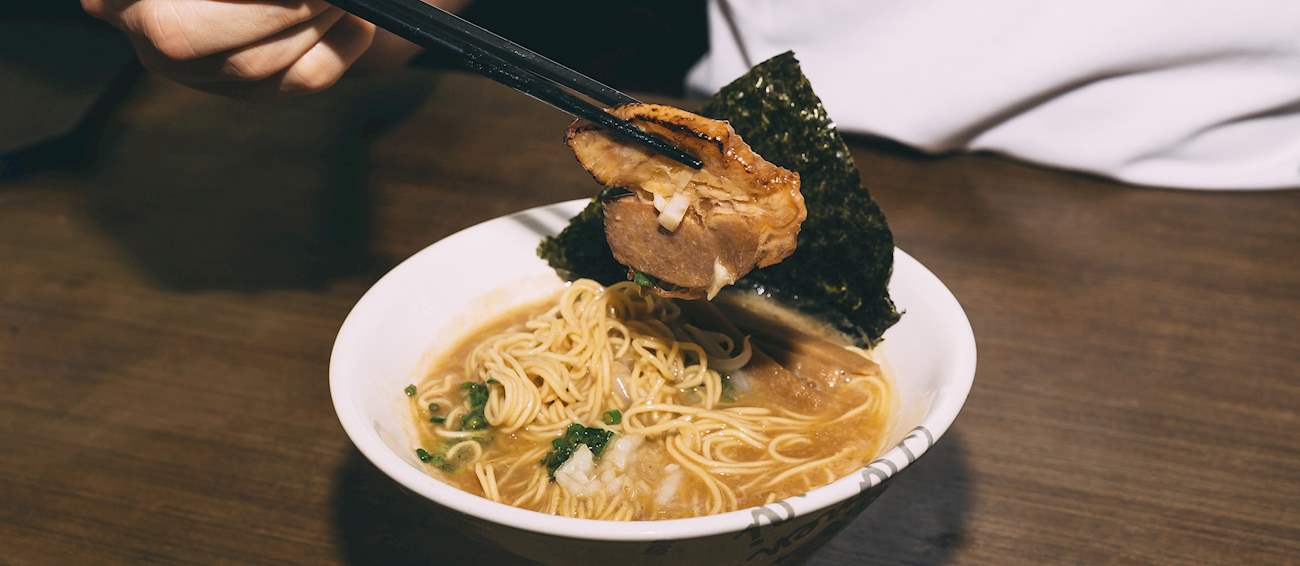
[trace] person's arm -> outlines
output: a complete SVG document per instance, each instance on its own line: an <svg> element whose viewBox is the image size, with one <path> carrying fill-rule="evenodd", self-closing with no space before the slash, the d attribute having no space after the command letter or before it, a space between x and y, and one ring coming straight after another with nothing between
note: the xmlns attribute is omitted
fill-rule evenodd
<svg viewBox="0 0 1300 566"><path fill-rule="evenodd" d="M403 65L421 49L387 32L377 32L374 26L321 0L267 0L260 2L225 0L81 0L86 12L119 28L128 35L142 63L152 71L192 87L211 92L242 97L270 97L318 92L334 84L348 69L359 62L367 69L383 69ZM445 8L458 9L466 0L425 0Z"/></svg>

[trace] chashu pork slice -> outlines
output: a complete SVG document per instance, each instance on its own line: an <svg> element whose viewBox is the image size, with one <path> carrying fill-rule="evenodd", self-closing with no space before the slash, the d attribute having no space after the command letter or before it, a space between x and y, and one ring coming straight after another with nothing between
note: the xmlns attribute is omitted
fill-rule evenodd
<svg viewBox="0 0 1300 566"><path fill-rule="evenodd" d="M582 119L571 124L566 139L582 166L602 185L628 189L632 194L605 201L605 234L615 259L633 272L641 272L656 279L656 291L663 295L684 298L709 298L753 269L778 263L795 251L799 228L806 215L798 174L764 160L724 121L710 119L670 106L635 103L616 107L609 112L665 139L700 158L704 165L699 171L628 142Z"/></svg>

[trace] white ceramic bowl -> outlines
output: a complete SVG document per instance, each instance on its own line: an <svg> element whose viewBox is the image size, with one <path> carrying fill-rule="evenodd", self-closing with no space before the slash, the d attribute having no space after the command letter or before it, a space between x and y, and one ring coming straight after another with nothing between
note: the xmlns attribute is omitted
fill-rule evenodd
<svg viewBox="0 0 1300 566"><path fill-rule="evenodd" d="M900 412L892 449L854 473L804 494L758 507L691 519L620 522L563 518L495 503L433 479L423 471L415 455L403 386L418 380L441 348L449 347L461 333L513 306L549 295L563 283L534 252L541 238L558 232L587 202L577 200L531 209L476 225L429 246L388 272L359 301L340 328L330 360L330 389L339 419L351 440L378 468L405 487L434 503L466 515L459 523L467 534L540 562L586 564L615 559L620 566L637 563L767 563L829 538L883 491L887 480L925 453L951 425L972 386L976 362L975 342L968 320L955 298L933 274L906 253L896 250L890 293L904 317L886 333L881 347L900 396Z"/></svg>

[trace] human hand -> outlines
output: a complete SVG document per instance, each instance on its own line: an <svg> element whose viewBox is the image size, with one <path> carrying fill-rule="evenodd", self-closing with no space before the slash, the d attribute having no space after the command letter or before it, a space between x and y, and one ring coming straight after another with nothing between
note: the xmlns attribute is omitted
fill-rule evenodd
<svg viewBox="0 0 1300 566"><path fill-rule="evenodd" d="M376 33L373 25L320 0L80 0L86 12L126 32L143 64L149 69L186 85L210 92L243 97L263 97L312 93L330 87L371 45Z"/></svg>

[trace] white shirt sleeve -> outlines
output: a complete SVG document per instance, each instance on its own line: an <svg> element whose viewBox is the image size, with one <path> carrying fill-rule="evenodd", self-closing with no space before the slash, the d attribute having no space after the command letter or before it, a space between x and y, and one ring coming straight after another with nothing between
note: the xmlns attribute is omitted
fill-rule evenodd
<svg viewBox="0 0 1300 566"><path fill-rule="evenodd" d="M1132 183L1206 189L1300 187L1300 0L1096 0L1085 2L930 0L901 1L877 0L709 0L710 52L691 70L687 81L690 92L711 94L759 61L792 49L840 129L888 137L927 151L988 150L1036 162L1109 176Z"/></svg>

